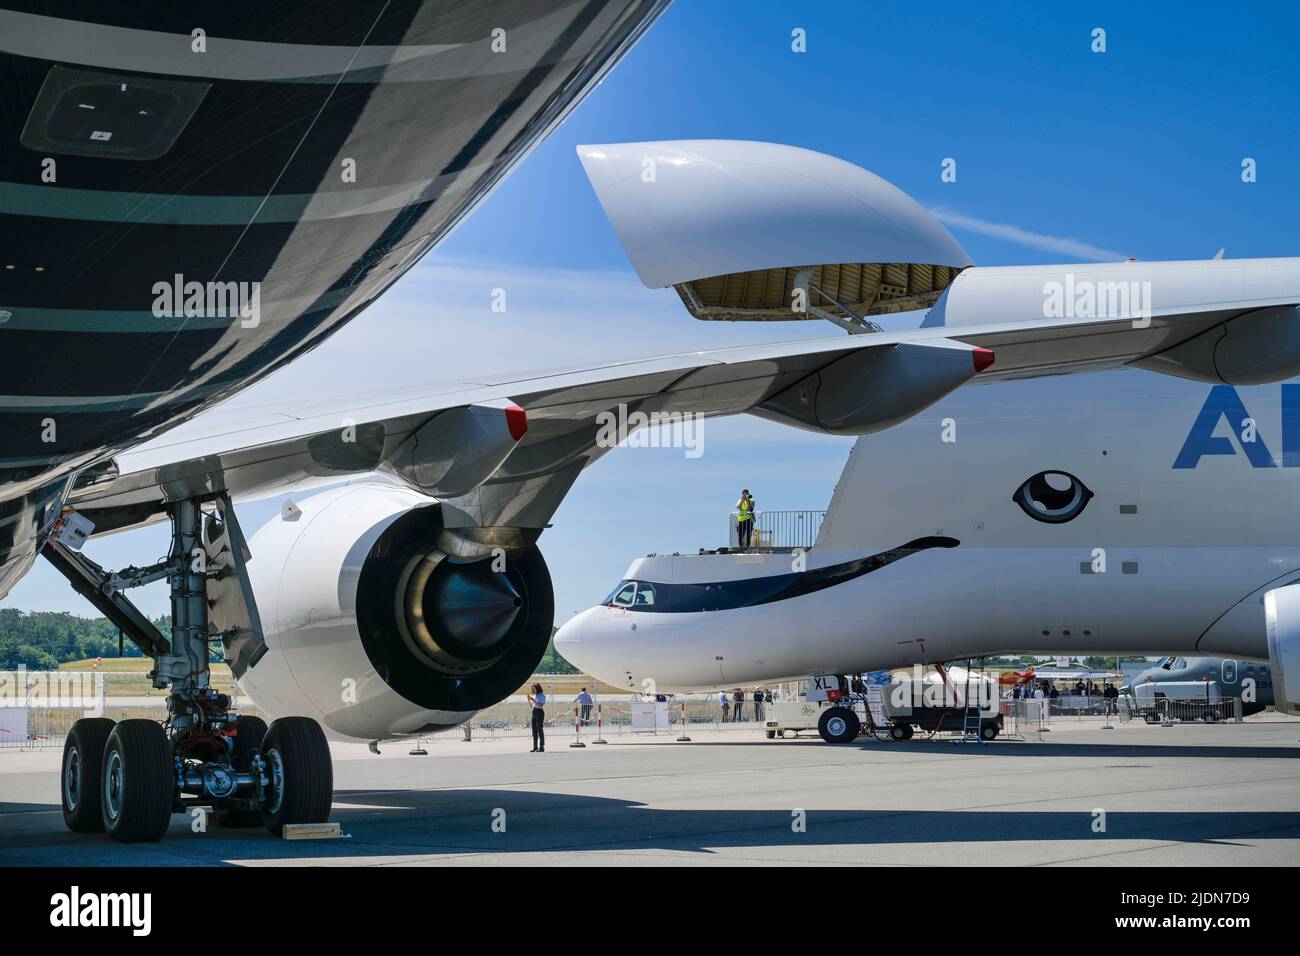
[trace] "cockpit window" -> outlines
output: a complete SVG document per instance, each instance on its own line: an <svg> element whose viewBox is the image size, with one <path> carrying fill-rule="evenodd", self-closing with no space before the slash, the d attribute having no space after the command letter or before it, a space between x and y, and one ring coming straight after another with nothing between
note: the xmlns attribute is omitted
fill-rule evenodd
<svg viewBox="0 0 1300 956"><path fill-rule="evenodd" d="M630 582L617 591L611 602L614 606L625 607L629 607L633 605L636 591L636 583Z"/></svg>
<svg viewBox="0 0 1300 956"><path fill-rule="evenodd" d="M653 586L647 583L638 583L636 592L635 605L639 607L652 606L655 604L655 591Z"/></svg>
<svg viewBox="0 0 1300 956"><path fill-rule="evenodd" d="M619 582L609 594L599 603L605 606L610 606L614 604L616 598L628 585L633 583L626 579Z"/></svg>

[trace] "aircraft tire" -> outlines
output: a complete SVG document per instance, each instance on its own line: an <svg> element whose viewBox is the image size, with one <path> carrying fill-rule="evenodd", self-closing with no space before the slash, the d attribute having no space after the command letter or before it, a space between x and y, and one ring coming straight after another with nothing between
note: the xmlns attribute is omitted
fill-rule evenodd
<svg viewBox="0 0 1300 956"><path fill-rule="evenodd" d="M67 735L63 752L60 783L63 818L69 830L81 833L103 833L104 825L101 808L102 764L105 745L114 725L113 719L101 718L81 718L75 722Z"/></svg>
<svg viewBox="0 0 1300 956"><path fill-rule="evenodd" d="M327 822L332 804L332 761L325 735L316 721L306 717L295 716L276 719L269 727L262 742L261 753L267 764L271 780L262 814L263 823L272 834L280 836L285 825Z"/></svg>
<svg viewBox="0 0 1300 956"><path fill-rule="evenodd" d="M168 830L176 796L176 780L172 746L161 724L149 719L129 719L117 723L108 737L103 754L101 802L104 830L117 842L157 842Z"/></svg>

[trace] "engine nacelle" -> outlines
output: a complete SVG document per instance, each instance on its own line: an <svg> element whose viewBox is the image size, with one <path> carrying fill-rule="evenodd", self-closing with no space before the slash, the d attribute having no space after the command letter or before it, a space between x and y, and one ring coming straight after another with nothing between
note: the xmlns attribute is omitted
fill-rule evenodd
<svg viewBox="0 0 1300 956"><path fill-rule="evenodd" d="M1264 597L1265 614L1270 668L1272 672L1274 707L1283 713L1300 715L1300 584L1292 584L1268 591Z"/></svg>
<svg viewBox="0 0 1300 956"><path fill-rule="evenodd" d="M334 735L370 741L452 728L517 690L534 671L546 650L554 617L553 591L547 568L534 542L515 529L444 530L439 503L410 489L376 480L358 482L313 496L269 522L251 538L249 572L261 617L268 652L240 680L241 687L270 715L311 715Z"/></svg>

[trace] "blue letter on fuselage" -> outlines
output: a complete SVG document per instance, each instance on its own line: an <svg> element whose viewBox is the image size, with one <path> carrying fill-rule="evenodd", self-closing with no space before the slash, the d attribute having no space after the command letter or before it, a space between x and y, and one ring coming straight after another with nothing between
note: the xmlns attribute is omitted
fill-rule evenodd
<svg viewBox="0 0 1300 956"><path fill-rule="evenodd" d="M1283 467L1289 468L1300 467L1300 384L1285 384L1281 386L1283 431Z"/></svg>
<svg viewBox="0 0 1300 956"><path fill-rule="evenodd" d="M1256 428L1255 441L1245 442L1240 439L1243 422L1250 417L1235 388L1221 384L1212 388L1173 466L1176 470L1195 468L1204 455L1236 455L1232 440L1224 437L1215 437L1213 433L1221 418L1226 417L1231 431L1254 468L1274 467L1272 456Z"/></svg>

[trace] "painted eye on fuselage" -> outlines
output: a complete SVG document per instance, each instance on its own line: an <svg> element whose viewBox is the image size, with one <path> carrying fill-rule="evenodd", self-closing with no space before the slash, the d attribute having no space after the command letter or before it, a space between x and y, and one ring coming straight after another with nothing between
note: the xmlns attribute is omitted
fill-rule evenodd
<svg viewBox="0 0 1300 956"><path fill-rule="evenodd" d="M1033 475L1020 485L1013 494L1013 501L1030 517L1043 523L1062 523L1070 521L1082 513L1093 494L1078 478L1066 472L1047 470Z"/></svg>

